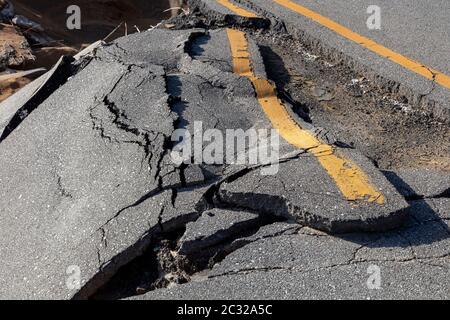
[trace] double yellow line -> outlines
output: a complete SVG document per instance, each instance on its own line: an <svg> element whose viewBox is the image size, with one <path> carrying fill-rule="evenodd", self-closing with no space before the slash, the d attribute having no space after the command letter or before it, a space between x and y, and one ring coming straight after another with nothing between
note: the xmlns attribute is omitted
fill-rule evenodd
<svg viewBox="0 0 450 320"><path fill-rule="evenodd" d="M261 79L255 76L251 66L251 58L245 33L231 29L227 29L233 60L234 72L250 79L256 90L259 103L267 116L283 138L291 144L299 148L307 150L316 157L322 166L332 178L346 199L350 201L364 200L371 203L382 204L386 202L385 198L370 181L368 177L358 165L351 160L346 158L338 153L333 146L324 144L308 131L301 128L299 124L292 118L283 104L278 98L274 86L265 79ZM290 0L272 0L273 2L304 16L346 38L383 57L400 65L409 70L435 82L446 88L450 88L450 77L436 70L402 55L337 23L336 22ZM247 17L258 17L254 13L237 6L229 0L215 0L219 3L239 15Z"/></svg>
<svg viewBox="0 0 450 320"><path fill-rule="evenodd" d="M256 92L258 101L267 116L270 120L273 126L287 142L299 148L307 150L316 157L321 165L333 179L345 198L350 201L365 201L371 203L383 204L386 201L384 196L373 186L364 172L357 164L341 155L339 155L333 146L321 142L312 134L308 131L301 128L298 123L291 117L283 103L278 99L275 87L269 81L265 79L258 78L254 73L251 66L251 58L245 33L232 29L227 29L227 33L231 48L233 64L233 69L235 73L246 77L252 82Z"/></svg>
<svg viewBox="0 0 450 320"><path fill-rule="evenodd" d="M443 73L405 56L398 53L376 42L353 31L330 19L301 5L290 0L272 0L272 1L313 21L329 29L343 37L395 63L405 68L430 80L434 80L438 84L450 90L450 77ZM229 9L239 15L247 17L258 17L253 13L235 5L229 0L216 0L216 1Z"/></svg>
<svg viewBox="0 0 450 320"><path fill-rule="evenodd" d="M437 83L450 90L450 77L432 68L426 66L419 62L415 61L388 48L341 25L336 22L290 0L271 0L282 6L306 17L344 37L381 56L400 65L409 70Z"/></svg>
<svg viewBox="0 0 450 320"><path fill-rule="evenodd" d="M245 33L232 29L227 29L227 34L231 49L233 64L233 69L235 73L248 78L252 83L257 94L257 99L263 110L271 122L273 126L287 142L301 149L304 149L315 156L320 164L334 181L345 198L350 201L361 201L371 203L375 203L380 205L386 202L385 198L370 181L368 177L360 167L351 160L338 153L333 146L323 143L310 132L300 127L299 123L291 117L285 105L279 99L275 87L266 79L259 78L254 74L251 63L251 57L248 46L248 42ZM250 12L235 5L228 0L215 0L229 9L239 15L249 17L257 17L254 13Z"/></svg>

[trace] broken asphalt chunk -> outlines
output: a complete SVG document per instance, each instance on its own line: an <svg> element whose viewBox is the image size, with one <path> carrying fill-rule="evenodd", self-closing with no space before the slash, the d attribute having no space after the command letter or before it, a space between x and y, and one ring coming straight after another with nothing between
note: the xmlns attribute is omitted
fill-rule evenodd
<svg viewBox="0 0 450 320"><path fill-rule="evenodd" d="M240 211L223 210L219 209L212 209L204 212L196 222L189 223L186 227L186 232L180 241L181 243L179 253L183 255L188 255L193 253L197 253L206 248L216 245L237 233L245 231L256 224L261 219L258 214Z"/></svg>
<svg viewBox="0 0 450 320"><path fill-rule="evenodd" d="M405 221L406 217L405 209L409 206L393 187L369 161L360 161L364 169L386 197L386 203L380 204L375 202L357 201L349 201L343 197L340 191L322 168L314 156L305 155L298 158L280 164L279 171L275 176L261 176L259 170L253 170L233 181L223 184L218 192L219 200L229 204L248 209L289 218L293 218L300 224L333 233L340 233L358 231L378 231L398 227Z"/></svg>
<svg viewBox="0 0 450 320"><path fill-rule="evenodd" d="M266 28L270 26L270 20L260 16L251 10L230 0L209 1L201 0L187 0L188 4L192 10L199 10L207 17L207 24L212 23L221 26L242 26L240 27Z"/></svg>

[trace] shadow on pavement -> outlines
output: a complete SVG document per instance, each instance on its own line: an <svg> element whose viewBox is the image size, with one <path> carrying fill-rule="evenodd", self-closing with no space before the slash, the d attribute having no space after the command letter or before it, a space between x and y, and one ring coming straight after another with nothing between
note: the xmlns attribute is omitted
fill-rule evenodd
<svg viewBox="0 0 450 320"><path fill-rule="evenodd" d="M407 217L404 227L382 233L364 234L353 234L343 235L342 238L365 246L369 248L393 248L398 247L403 248L412 247L412 248L425 245L429 245L446 240L450 238L450 229L436 211L431 207L426 198L419 194L393 171L381 171L385 176L394 186L401 195L405 197L410 206L406 209ZM435 198L443 197L447 191L441 195L437 195Z"/></svg>

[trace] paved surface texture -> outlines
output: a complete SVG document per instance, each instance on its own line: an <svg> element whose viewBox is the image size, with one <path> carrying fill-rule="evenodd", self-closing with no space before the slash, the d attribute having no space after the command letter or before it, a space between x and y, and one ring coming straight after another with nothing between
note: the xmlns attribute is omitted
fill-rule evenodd
<svg viewBox="0 0 450 320"><path fill-rule="evenodd" d="M58 67L5 102L0 110L3 134L0 147L0 299L195 299L214 298L301 299L322 298L381 299L448 298L450 286L449 171L426 168L380 168L359 150L327 134L296 112L295 101L277 90L277 85L268 79L269 71L260 47L250 33L231 28L183 29L184 22L178 30L156 29L128 36L107 44L100 44L78 60L66 58L63 71ZM280 153L277 159L261 164L227 162L226 155L250 155L258 148L247 144L242 151L227 148L216 153L217 163L175 163L172 151L179 146L172 138L179 128L195 133L200 121L203 129L216 129L223 135L230 129L276 129L280 136ZM218 26L248 26L253 17L217 21ZM205 14L232 15L211 1ZM204 22L208 20L197 11L188 22ZM263 173L275 166L278 170L268 175ZM267 33L266 26L251 25ZM259 136L257 144L267 141ZM202 148L210 145L201 140Z"/></svg>
<svg viewBox="0 0 450 320"><path fill-rule="evenodd" d="M171 61L163 61L157 51L154 56L141 54L146 59L145 63L135 56L133 65L120 60L113 48L106 48L102 53L64 86L57 90L34 111L1 144L1 171L2 225L7 227L2 232L4 242L1 255L9 274L8 278L2 278L2 296L13 298L67 298L74 294L65 286L66 269L72 265L81 267L88 285L84 290L90 291L89 286L97 281L95 277L115 265L120 265L123 258L118 255L137 242L150 229L159 227L162 198L171 203L170 187L181 186L180 174L173 166L165 145L173 132L176 115L169 108L163 66L151 62L170 65ZM175 44L182 44L193 32L170 33ZM110 242L109 236L120 241ZM154 37L162 36L155 31Z"/></svg>
<svg viewBox="0 0 450 320"><path fill-rule="evenodd" d="M439 118L448 119L450 115L449 97L450 81L450 67L446 54L449 50L449 22L445 17L450 9L448 2L443 0L427 4L420 1L380 1L376 3L381 9L382 24L380 30L369 30L366 23L370 15L366 13L368 7L375 4L368 1L329 1L323 2L312 0L303 1L293 0L239 0L233 2L244 8L248 8L256 12L262 17L272 19L272 25L282 21L289 32L307 41L326 56L337 61L343 59L362 70L387 86L391 80L400 85L394 88L404 94L415 104L428 106ZM295 10L295 4L301 5L302 14ZM367 40L371 40L370 44L360 45ZM383 46L379 50L375 50L376 45ZM332 24L332 30L325 25ZM304 13L305 8L312 12ZM436 83L438 76L442 81ZM341 26L348 29L343 32ZM203 0L208 3L216 1ZM380 76L386 79L381 81Z"/></svg>
<svg viewBox="0 0 450 320"><path fill-rule="evenodd" d="M226 0L210 1L202 1L194 0L189 3L189 5L199 8L203 12L207 14L207 23L210 24L224 25L231 24L237 24L248 27L267 28L270 24L269 20L263 17L258 16L253 10L236 5L233 1Z"/></svg>
<svg viewBox="0 0 450 320"><path fill-rule="evenodd" d="M450 274L448 214L450 210L448 198L435 199L411 200L411 207L408 211L409 220L404 227L390 232L365 234L357 233L346 234L340 237L333 237L306 227L284 222L277 222L270 224L262 224L252 235L230 240L222 250L228 254L220 263L216 263L206 278L201 275L193 278L189 284L153 291L132 299L201 299L206 296L216 299L271 299L275 296L281 299L447 299L450 286L447 278ZM383 278L379 289L372 289L367 285L368 277L374 267L378 269ZM213 215L206 219L226 219Z"/></svg>

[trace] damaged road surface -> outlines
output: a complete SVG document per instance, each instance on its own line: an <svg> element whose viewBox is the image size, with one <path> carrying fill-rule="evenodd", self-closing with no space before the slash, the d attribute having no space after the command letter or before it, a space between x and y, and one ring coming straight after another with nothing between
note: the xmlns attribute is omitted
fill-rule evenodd
<svg viewBox="0 0 450 320"><path fill-rule="evenodd" d="M447 33L450 25L445 18L450 8L448 2L440 0L432 5L413 0L407 3L382 0L375 4L363 0L356 4L352 1L331 0L326 2L309 0L188 0L191 6L199 9L208 18L220 21L227 20L241 21L245 16L249 22L259 18L270 22L272 28L277 32L284 31L315 50L316 54L325 56L334 64L346 63L379 84L403 95L415 106L423 108L438 118L448 123L450 118L449 91L450 87L450 66L448 60L440 53L448 51ZM403 27L412 19L416 22L407 30Z"/></svg>
<svg viewBox="0 0 450 320"><path fill-rule="evenodd" d="M448 298L450 269L449 194L450 176L448 172L415 170L380 170L365 154L318 128L296 108L296 103L277 91L277 85L268 78L267 66L258 43L245 31L229 28L172 30L156 29L128 36L98 47L76 59L65 58L63 71L59 66L0 105L1 132L0 145L0 299L96 299L291 298ZM223 154L220 164L192 163L176 164L172 152L178 142L171 138L182 128L193 134L199 121L205 130L214 128L225 135L228 130L275 129L280 136L279 157L273 162L261 164L227 163ZM235 20L228 11L212 4L202 10L215 13L218 25L234 24L264 30L271 22L248 15ZM380 290L372 290L367 286L368 268L375 265L381 269L383 282ZM245 154L254 153L254 146L246 145ZM263 173L269 167L278 168L271 174ZM422 184L425 173L431 181Z"/></svg>

